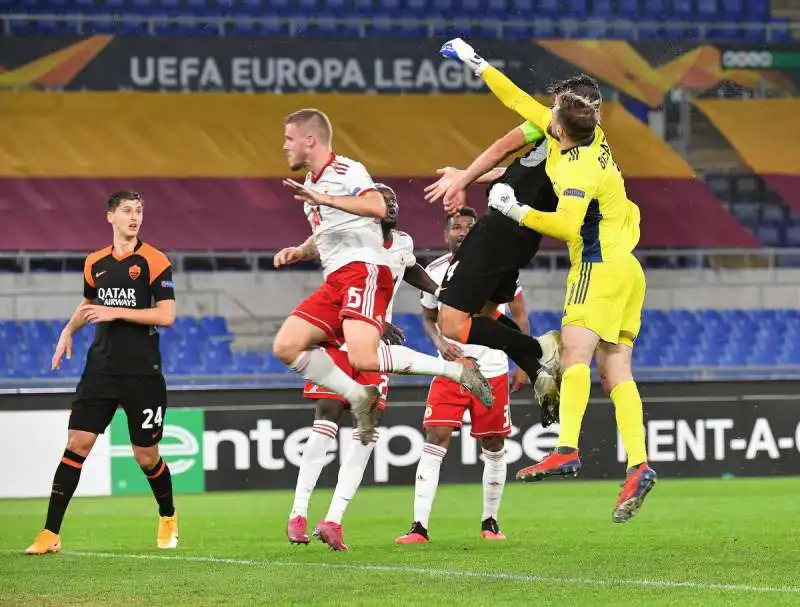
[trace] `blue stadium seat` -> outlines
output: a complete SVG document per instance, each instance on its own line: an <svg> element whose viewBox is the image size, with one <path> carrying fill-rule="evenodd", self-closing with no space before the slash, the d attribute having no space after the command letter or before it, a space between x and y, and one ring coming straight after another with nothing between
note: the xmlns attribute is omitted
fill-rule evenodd
<svg viewBox="0 0 800 607"><path fill-rule="evenodd" d="M744 7L745 3L744 0L721 0L721 11L724 13L725 17L730 17L737 21L742 20L744 13Z"/></svg>
<svg viewBox="0 0 800 607"><path fill-rule="evenodd" d="M643 327L634 352L635 364L640 367L684 367L689 366L760 367L800 364L800 310L790 309L732 310L646 310L643 315ZM282 374L291 372L268 351L232 351L230 334L223 318L217 317L194 318L180 317L172 328L161 331L161 344L165 370L169 375ZM61 370L56 373L49 371L49 362L53 347L64 320L48 321L0 321L0 377L13 378L77 377L81 372L93 330L85 330L75 336L72 359L63 361ZM393 322L405 332L407 346L431 354L437 354L424 332L421 316L414 314L397 314ZM539 333L559 327L560 311L533 311L529 316L532 332Z"/></svg>
<svg viewBox="0 0 800 607"><path fill-rule="evenodd" d="M745 10L748 19L764 19L769 17L770 13L770 0L747 0Z"/></svg>
<svg viewBox="0 0 800 607"><path fill-rule="evenodd" d="M512 19L516 18L517 19L521 18L525 19L529 19L532 14L540 14L544 17L547 13L542 9L534 13L534 0L510 0L510 15Z"/></svg>
<svg viewBox="0 0 800 607"><path fill-rule="evenodd" d="M733 17L725 14L720 14L719 8L717 0L697 0L697 15L700 19L709 21L720 20L733 20Z"/></svg>
<svg viewBox="0 0 800 607"><path fill-rule="evenodd" d="M694 15L694 10L692 0L673 0L672 7L671 16L678 19L690 20ZM645 3L646 6L649 3Z"/></svg>
<svg viewBox="0 0 800 607"><path fill-rule="evenodd" d="M558 0L535 0L535 12L533 14L534 4L533 0L526 2L520 2L517 0L512 0L512 6L521 11L521 16L528 18L532 16L547 18L554 18L560 16L560 9ZM526 4L528 8L525 8Z"/></svg>
<svg viewBox="0 0 800 607"><path fill-rule="evenodd" d="M429 13L428 0L405 0L405 4L404 13L409 16L420 17L425 17Z"/></svg>
<svg viewBox="0 0 800 607"><path fill-rule="evenodd" d="M640 13L640 7L639 0L618 0L616 14L622 18L631 19L638 17ZM645 1L645 5L651 3L646 0Z"/></svg>
<svg viewBox="0 0 800 607"><path fill-rule="evenodd" d="M486 2L487 12L494 18L500 18L504 19L509 17L509 5L508 0L487 0Z"/></svg>
<svg viewBox="0 0 800 607"><path fill-rule="evenodd" d="M589 13L588 0L566 0L565 11L563 15L569 18L583 18Z"/></svg>
<svg viewBox="0 0 800 607"><path fill-rule="evenodd" d="M456 16L456 4L455 0L430 0L431 11L442 14L446 17L451 17Z"/></svg>
<svg viewBox="0 0 800 607"><path fill-rule="evenodd" d="M610 19L615 13L613 5L611 0L594 0L592 7L592 13L593 17L603 19Z"/></svg>

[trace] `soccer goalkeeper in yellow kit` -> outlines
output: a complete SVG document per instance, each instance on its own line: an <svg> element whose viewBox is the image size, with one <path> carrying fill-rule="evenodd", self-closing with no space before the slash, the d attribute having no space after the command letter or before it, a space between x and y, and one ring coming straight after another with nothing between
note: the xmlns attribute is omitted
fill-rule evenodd
<svg viewBox="0 0 800 607"><path fill-rule="evenodd" d="M557 449L540 463L520 470L516 476L524 480L540 480L552 475L577 475L581 466L578 445L581 423L588 403L591 382L589 366L595 354L603 384L614 403L618 427L628 456L627 478L614 509L612 520L623 523L637 513L658 476L647 464L641 399L632 374L632 347L640 329L646 286L644 273L633 251L639 240L640 209L628 199L621 174L599 122L601 97L597 81L585 75L569 79L554 87L554 107L544 107L475 53L474 49L460 38L443 45L441 54L467 62L483 79L492 91L505 105L548 134L546 170L559 199L556 212L541 212L517 203L512 189L493 187L488 205L533 230L568 242L571 266L567 282L562 331L560 434Z"/></svg>

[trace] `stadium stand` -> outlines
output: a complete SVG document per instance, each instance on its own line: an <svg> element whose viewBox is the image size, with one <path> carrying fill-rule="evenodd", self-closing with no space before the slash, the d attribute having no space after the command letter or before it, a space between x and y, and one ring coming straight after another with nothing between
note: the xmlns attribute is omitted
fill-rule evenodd
<svg viewBox="0 0 800 607"><path fill-rule="evenodd" d="M645 311L640 345L635 351L636 365L646 368L711 367L752 367L800 365L800 310L788 309L724 310L650 310ZM180 317L172 329L162 330L162 350L167 374L174 377L208 375L268 375L289 373L288 369L268 351L234 350L231 346L233 336L222 316ZM60 377L72 377L80 374L93 334L92 328L77 334L72 356L57 373L50 371L51 350L66 319L53 320L0 321L0 379ZM395 324L404 330L409 347L429 353L436 353L424 332L420 316L412 314L396 315ZM560 311L530 313L531 327L540 332L559 327Z"/></svg>
<svg viewBox="0 0 800 607"><path fill-rule="evenodd" d="M128 35L205 36L282 36L291 34L316 37L353 37L363 35L414 37L427 35L446 36L455 32L475 38L503 35L515 38L571 38L672 39L700 37L711 40L739 39L754 42L790 40L790 21L783 17L772 17L768 0L596 0L243 0L110 0L99 4L89 0L18 0L10 4L15 18L9 21L9 33L17 35L65 35L113 33ZM67 19L77 14L81 19Z"/></svg>
<svg viewBox="0 0 800 607"><path fill-rule="evenodd" d="M794 213L800 212L800 175L798 175L797 146L800 139L800 125L789 116L796 116L800 108L800 101L793 99L771 99L732 101L708 100L698 100L694 103L705 113L754 172L785 201ZM795 224L798 218L792 216L792 242L796 243ZM771 216L777 218L777 213L770 212ZM776 242L780 243L782 239L778 237ZM784 217L789 217L787 212Z"/></svg>
<svg viewBox="0 0 800 607"><path fill-rule="evenodd" d="M463 167L488 143L519 122L514 115L486 95L449 96L251 95L112 93L20 93L0 97L0 109L14 127L0 131L0 199L6 202L6 225L12 228L0 244L0 250L85 250L90 246L102 247L103 217L97 208L109 191L135 185L153 205L147 221L148 238L168 250L270 250L304 241L309 228L279 182L288 172L281 148L280 127L284 115L300 106L323 105L337 127L336 148L344 155L369 159L370 171L396 189L403 207L402 222L421 248L439 248L441 237L441 210L424 202L421 193L436 168L444 163ZM724 207L679 155L620 105L610 101L604 108L604 126L615 147L615 156L624 168L630 194L643 209L642 247L756 247L758 242ZM485 209L483 189L472 188L470 204ZM47 221L57 205L66 210L57 226ZM461 135L466 117L481 115L480 122L470 121L469 140ZM718 230L704 229L712 223Z"/></svg>

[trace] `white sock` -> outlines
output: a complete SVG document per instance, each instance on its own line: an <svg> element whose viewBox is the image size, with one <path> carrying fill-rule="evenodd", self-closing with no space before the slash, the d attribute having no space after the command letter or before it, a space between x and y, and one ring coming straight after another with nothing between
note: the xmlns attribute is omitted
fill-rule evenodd
<svg viewBox="0 0 800 607"><path fill-rule="evenodd" d="M381 372L399 374L434 376L442 376L456 382L460 382L462 367L460 363L449 361L417 352L405 346L381 344L378 353Z"/></svg>
<svg viewBox="0 0 800 607"><path fill-rule="evenodd" d="M338 425L332 422L315 419L312 432L305 444L298 473L294 500L290 517L302 516L307 518L309 500L324 466L328 450L335 448Z"/></svg>
<svg viewBox="0 0 800 607"><path fill-rule="evenodd" d="M498 519L499 509L507 474L507 470L506 451L504 446L500 451L494 452L482 449L485 460L483 474L483 508L482 521L488 518Z"/></svg>
<svg viewBox="0 0 800 607"><path fill-rule="evenodd" d="M337 483L331 503L325 520L336 523L341 524L345 512L361 483L364 473L380 433L376 430L370 443L363 445L359 439L358 429L354 429L352 437L354 442L350 447L345 459L341 464Z"/></svg>
<svg viewBox="0 0 800 607"><path fill-rule="evenodd" d="M364 387L359 384L337 367L332 358L323 349L315 348L302 352L290 366L292 370L302 375L305 379L330 390L343 397L352 404L356 404L367 401L368 395Z"/></svg>
<svg viewBox="0 0 800 607"><path fill-rule="evenodd" d="M415 486L414 521L420 523L424 528L428 529L430 513L438 486L441 463L448 449L429 443L425 443L417 468Z"/></svg>

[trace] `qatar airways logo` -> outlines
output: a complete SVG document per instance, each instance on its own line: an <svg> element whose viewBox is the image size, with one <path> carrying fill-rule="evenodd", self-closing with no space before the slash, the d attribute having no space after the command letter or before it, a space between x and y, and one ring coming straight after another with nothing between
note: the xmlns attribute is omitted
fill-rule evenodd
<svg viewBox="0 0 800 607"><path fill-rule="evenodd" d="M135 308L137 303L136 296L134 288L98 288L98 297L101 301L103 305L111 307L118 307Z"/></svg>

